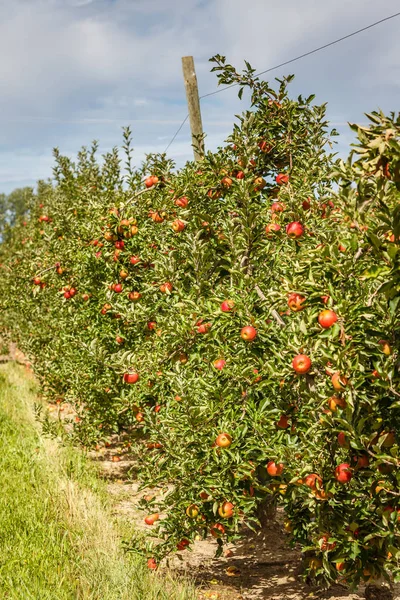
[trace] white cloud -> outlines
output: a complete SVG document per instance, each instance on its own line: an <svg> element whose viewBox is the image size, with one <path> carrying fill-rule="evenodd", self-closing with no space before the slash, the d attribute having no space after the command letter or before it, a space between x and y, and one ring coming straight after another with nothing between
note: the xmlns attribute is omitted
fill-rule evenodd
<svg viewBox="0 0 400 600"><path fill-rule="evenodd" d="M181 56L194 54L201 95L216 88L216 77L210 74L208 58L215 53L227 55L228 61L241 66L245 57L260 71L348 33L384 16L381 5L363 0L288 0L278 3L274 0L253 0L249 9L239 0L29 0L0 0L0 53L8 59L0 62L0 79L2 86L0 101L0 191L27 179L27 173L34 180L42 176L48 164L51 177L51 147L57 145L63 152L72 154L95 138L105 145L113 146L121 142L121 125L131 124L138 158L151 150L162 151L187 112L181 69ZM293 94L317 92L317 101L329 101L329 117L338 122L362 120L362 113L381 105L385 111L398 107L400 56L400 44L397 33L400 20L393 20L268 75L269 79L292 72L297 74ZM236 89L202 100L204 126L209 135L207 142L209 148L222 141L230 129L230 117L244 108L237 100ZM181 160L191 157L189 129L186 125L168 152ZM385 15L398 10L398 0L385 0Z"/></svg>

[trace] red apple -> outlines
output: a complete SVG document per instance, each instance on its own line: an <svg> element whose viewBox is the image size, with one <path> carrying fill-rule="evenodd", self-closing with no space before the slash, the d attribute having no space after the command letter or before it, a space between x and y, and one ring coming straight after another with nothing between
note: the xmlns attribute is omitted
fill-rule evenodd
<svg viewBox="0 0 400 600"><path fill-rule="evenodd" d="M190 541L186 539L182 539L177 545L177 549L178 551L182 551L186 549L190 544Z"/></svg>
<svg viewBox="0 0 400 600"><path fill-rule="evenodd" d="M223 359L216 359L218 360L214 361L213 366L218 370L223 370L226 364L226 361Z"/></svg>
<svg viewBox="0 0 400 600"><path fill-rule="evenodd" d="M128 372L130 373L125 373L123 377L125 383L132 384L136 383L139 379L139 374L135 372Z"/></svg>
<svg viewBox="0 0 400 600"><path fill-rule="evenodd" d="M278 213L279 212L283 212L285 208L285 206L283 203L279 202L273 202L271 206L271 211L274 212Z"/></svg>
<svg viewBox="0 0 400 600"><path fill-rule="evenodd" d="M246 326L241 329L241 333L240 334L242 339L246 341L252 341L256 338L257 334L257 330L252 326Z"/></svg>
<svg viewBox="0 0 400 600"><path fill-rule="evenodd" d="M158 566L156 560L153 558L149 558L147 562L147 567L150 569L157 569Z"/></svg>
<svg viewBox="0 0 400 600"><path fill-rule="evenodd" d="M157 324L156 322L151 321L147 323L147 328L150 330L154 330Z"/></svg>
<svg viewBox="0 0 400 600"><path fill-rule="evenodd" d="M125 244L126 243L122 240L118 241L115 241L114 245L116 249L120 250L124 249Z"/></svg>
<svg viewBox="0 0 400 600"><path fill-rule="evenodd" d="M282 185L287 184L289 180L289 176L287 174L279 173L276 177L276 182L278 185Z"/></svg>
<svg viewBox="0 0 400 600"><path fill-rule="evenodd" d="M174 221L173 221L171 225L172 228L177 234L185 229L185 224L182 220L178 219Z"/></svg>
<svg viewBox="0 0 400 600"><path fill-rule="evenodd" d="M239 171L236 176L236 178L240 180L243 179L244 179L245 175L243 171Z"/></svg>
<svg viewBox="0 0 400 600"><path fill-rule="evenodd" d="M165 283L159 286L161 287L159 288L162 293L166 293L167 292L171 293L173 289L173 287L172 283L168 282Z"/></svg>
<svg viewBox="0 0 400 600"><path fill-rule="evenodd" d="M145 186L148 188L152 187L154 185L159 181L157 176L150 176L145 179Z"/></svg>
<svg viewBox="0 0 400 600"><path fill-rule="evenodd" d="M338 442L340 446L345 448L349 448L349 442L346 436L345 432L339 432L338 437L337 435Z"/></svg>
<svg viewBox="0 0 400 600"><path fill-rule="evenodd" d="M331 536L330 534L326 533L320 538L320 547L322 551L328 551L333 550L336 546L336 542L331 542L330 544L328 540L329 540Z"/></svg>
<svg viewBox="0 0 400 600"><path fill-rule="evenodd" d="M333 396L328 399L328 404L330 411L334 412L336 411L338 407L342 409L345 409L347 405L346 400L342 398L335 396Z"/></svg>
<svg viewBox="0 0 400 600"><path fill-rule="evenodd" d="M188 204L189 201L187 197L184 196L180 198L175 200L174 203L177 206L182 208L186 208Z"/></svg>
<svg viewBox="0 0 400 600"><path fill-rule="evenodd" d="M221 180L221 184L226 187L231 187L233 182L231 178L229 177L225 177Z"/></svg>
<svg viewBox="0 0 400 600"><path fill-rule="evenodd" d="M306 374L311 368L312 364L310 358L307 356L302 354L298 354L300 355L295 356L292 362L293 369L294 369L296 373L301 374Z"/></svg>
<svg viewBox="0 0 400 600"><path fill-rule="evenodd" d="M215 443L218 447L222 448L226 448L230 446L232 442L232 440L231 436L227 433L220 433L217 437L215 441Z"/></svg>
<svg viewBox="0 0 400 600"><path fill-rule="evenodd" d="M348 379L340 374L340 372L337 372L333 374L331 378L332 384L335 390L340 391L344 389L347 385L348 381Z"/></svg>
<svg viewBox="0 0 400 600"><path fill-rule="evenodd" d="M297 239L301 237L304 233L304 229L303 225L299 222L290 222L286 227L286 232L288 236L292 239Z"/></svg>
<svg viewBox="0 0 400 600"><path fill-rule="evenodd" d="M128 297L130 301L137 301L141 298L141 294L139 292L135 291L131 292L129 292Z"/></svg>
<svg viewBox="0 0 400 600"><path fill-rule="evenodd" d="M113 291L116 293L121 293L123 291L123 287L122 284L118 283L114 285Z"/></svg>
<svg viewBox="0 0 400 600"><path fill-rule="evenodd" d="M305 297L297 293L292 293L288 295L288 300L287 302L289 307L293 312L297 312L302 310L306 307L304 307L304 303L306 299Z"/></svg>
<svg viewBox="0 0 400 600"><path fill-rule="evenodd" d="M266 225L265 230L265 231L268 237L271 232L276 232L280 231L281 228L279 224L277 223L270 223Z"/></svg>
<svg viewBox="0 0 400 600"><path fill-rule="evenodd" d="M225 502L219 507L218 511L219 515L223 518L231 518L233 515L233 511L234 505L230 502Z"/></svg>
<svg viewBox="0 0 400 600"><path fill-rule="evenodd" d="M254 186L255 191L260 191L266 186L266 182L263 177L257 177L254 181Z"/></svg>
<svg viewBox="0 0 400 600"><path fill-rule="evenodd" d="M321 326L322 327L326 329L331 327L331 326L337 322L338 318L335 312L331 310L327 309L321 312L318 317L318 321Z"/></svg>
<svg viewBox="0 0 400 600"><path fill-rule="evenodd" d="M210 530L211 534L214 538L220 538L225 533L225 529L223 525L219 523L215 523L217 524L212 525Z"/></svg>
<svg viewBox="0 0 400 600"><path fill-rule="evenodd" d="M211 327L211 323L199 323L201 324L197 325L197 333L202 334L207 334Z"/></svg>
<svg viewBox="0 0 400 600"><path fill-rule="evenodd" d="M235 302L232 300L226 300L221 303L220 308L222 312L231 312L235 305Z"/></svg>
<svg viewBox="0 0 400 600"><path fill-rule="evenodd" d="M266 469L269 475L274 477L276 476L280 476L282 473L284 469L284 464L282 463L276 463L273 461L269 461L267 465Z"/></svg>
<svg viewBox="0 0 400 600"><path fill-rule="evenodd" d="M141 259L139 257L135 256L131 256L130 259L130 263L133 265L135 265L139 263Z"/></svg>
<svg viewBox="0 0 400 600"><path fill-rule="evenodd" d="M159 514L157 513L150 515L145 518L144 521L146 524L151 526L152 525L158 520L159 520Z"/></svg>
<svg viewBox="0 0 400 600"><path fill-rule="evenodd" d="M302 206L303 210L309 210L311 206L310 199L311 198L307 198L307 200L305 200L302 202Z"/></svg>
<svg viewBox="0 0 400 600"><path fill-rule="evenodd" d="M352 472L349 464L347 463L343 463L339 465L338 465L335 470L335 477L338 482L342 484L349 483L352 478Z"/></svg>
<svg viewBox="0 0 400 600"><path fill-rule="evenodd" d="M361 455L353 457L353 461L356 462L356 466L359 468L367 468L369 465L369 456L366 454L361 454Z"/></svg>
<svg viewBox="0 0 400 600"><path fill-rule="evenodd" d="M277 427L283 429L287 429L289 426L288 417L285 415L281 415L281 416L277 423L276 424Z"/></svg>
<svg viewBox="0 0 400 600"><path fill-rule="evenodd" d="M303 483L307 486L311 488L313 490L322 488L322 482L323 484L322 478L318 475L314 473L308 475L303 479Z"/></svg>

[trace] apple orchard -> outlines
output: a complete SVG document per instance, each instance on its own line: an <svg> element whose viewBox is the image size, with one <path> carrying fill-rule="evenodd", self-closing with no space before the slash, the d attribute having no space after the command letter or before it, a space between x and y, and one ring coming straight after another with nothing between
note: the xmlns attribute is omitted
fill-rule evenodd
<svg viewBox="0 0 400 600"><path fill-rule="evenodd" d="M148 496L144 506L149 535L141 550L153 569L171 552L186 552L196 537L214 536L220 553L225 542L239 539L242 524L258 527L277 504L284 508L286 536L303 547L306 574L320 584L341 580L351 585L390 573L399 577L400 527L399 433L400 169L400 120L393 114L371 113L369 127L352 126L357 139L347 161L337 159L323 106L313 104L314 97L292 99L287 91L291 77L277 81L277 90L255 77L250 66L241 74L217 55L213 60L220 84L236 83L249 92L252 107L239 118L225 146L178 171L165 155L148 155L141 169L133 169L130 130L124 130L123 159L116 148L97 162L96 145L81 150L75 163L55 150L54 183L40 181L27 218L12 229L10 243L1 247L1 309L3 331L28 355L49 401L69 401L76 411L72 436L87 447L106 442L113 433L129 432L131 446L139 453L140 479L144 486L168 489L164 499Z"/></svg>

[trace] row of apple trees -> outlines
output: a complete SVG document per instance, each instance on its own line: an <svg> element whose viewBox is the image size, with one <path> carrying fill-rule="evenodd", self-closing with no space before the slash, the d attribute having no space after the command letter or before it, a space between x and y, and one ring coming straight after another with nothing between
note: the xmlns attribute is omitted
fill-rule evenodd
<svg viewBox="0 0 400 600"><path fill-rule="evenodd" d="M13 227L9 243L1 245L1 320L3 335L9 335L29 357L49 401L68 402L74 406L73 436L86 446L107 443L112 433L129 432L129 443L140 453L141 479L145 486L162 486L166 494L145 496L146 520L150 534L144 548L152 569L171 551L186 552L196 537L215 537L219 554L225 541L238 539L243 523L255 527L270 503L285 507L285 528L290 539L301 544L306 557L306 573L319 582L343 580L353 585L372 577L398 575L400 502L398 433L400 422L399 350L400 124L396 115L370 114L370 127L354 127L358 140L346 162L336 160L323 106L313 105L313 97L292 99L287 92L291 77L279 81L276 90L256 77L250 66L240 74L219 55L213 59L219 82L248 90L252 105L238 120L225 146L178 171L165 155L149 155L140 169L133 168L130 130L124 130L123 154L115 149L98 162L95 145L81 150L75 163L55 150L54 181L40 182L25 217Z"/></svg>

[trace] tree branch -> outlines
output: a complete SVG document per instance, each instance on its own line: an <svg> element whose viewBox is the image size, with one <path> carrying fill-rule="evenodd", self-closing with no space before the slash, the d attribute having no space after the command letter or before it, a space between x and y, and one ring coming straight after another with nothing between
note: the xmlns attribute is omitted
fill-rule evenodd
<svg viewBox="0 0 400 600"><path fill-rule="evenodd" d="M285 327L286 325L284 321L275 309L271 309L271 314L276 321L281 327ZM255 288L255 289L259 297L262 301L267 301L266 297L258 285L256 283Z"/></svg>

